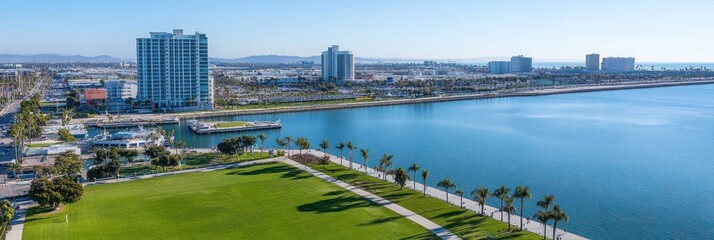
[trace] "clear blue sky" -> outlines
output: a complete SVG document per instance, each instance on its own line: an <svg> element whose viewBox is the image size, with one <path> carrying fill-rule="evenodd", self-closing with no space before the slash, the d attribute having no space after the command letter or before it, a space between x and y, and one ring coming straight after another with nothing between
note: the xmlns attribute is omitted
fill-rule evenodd
<svg viewBox="0 0 714 240"><path fill-rule="evenodd" d="M174 28L182 28L189 33L199 31L208 34L211 57L237 57L272 54L308 56L318 55L330 45L337 44L361 57L408 58L458 58L503 57L519 54L531 56L537 60L582 60L585 53L596 52L604 56L634 56L640 61L675 62L714 62L714 0L601 0L595 1L583 0L539 1L493 0L488 1L348 0L318 1L300 0L220 1L198 0L189 1L129 0L76 1L68 0L25 0L21 1L3 1L0 5L0 53L28 54L49 53L92 55L105 54L125 58L135 58L135 38L147 36L149 31L170 31Z"/></svg>

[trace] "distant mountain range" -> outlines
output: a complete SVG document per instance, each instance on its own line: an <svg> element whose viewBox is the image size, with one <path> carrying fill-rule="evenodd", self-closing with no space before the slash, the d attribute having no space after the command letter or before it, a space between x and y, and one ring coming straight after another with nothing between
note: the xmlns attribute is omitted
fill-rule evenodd
<svg viewBox="0 0 714 240"><path fill-rule="evenodd" d="M113 57L107 55L93 56L72 55L50 54L20 55L16 54L0 54L0 62L4 62L37 63L52 63L75 62L89 62L93 63L106 62L121 62L126 60Z"/></svg>
<svg viewBox="0 0 714 240"><path fill-rule="evenodd" d="M88 62L92 63L134 61L133 59L126 59L118 58L106 55L94 56L71 55L51 54L22 55L16 54L0 54L0 63L53 63L76 62ZM216 58L210 57L208 62L215 63L296 63L305 61L309 62L311 61L319 64L321 60L321 56L310 56L306 57L282 55L257 55L248 57L234 58ZM501 60L508 60L508 57L490 57L459 59L415 59L393 58L370 58L356 57L355 61L361 63L421 63L424 61L433 61L445 63L486 63L490 61ZM538 62L571 62L566 60L560 60L548 59L548 61L543 61L544 59Z"/></svg>
<svg viewBox="0 0 714 240"><path fill-rule="evenodd" d="M321 56L316 56L302 57L298 56L276 55L257 55L245 57L228 59L230 58L209 58L209 61L213 63L296 63L306 61L312 61L318 64L321 60ZM497 60L507 60L510 58L504 57L487 57L479 58L457 59L417 59L395 58L371 58L355 57L355 62L368 63L421 63L425 61L433 61L447 63L484 63Z"/></svg>
<svg viewBox="0 0 714 240"><path fill-rule="evenodd" d="M251 56L239 58L209 58L209 62L214 63L295 63L305 61L313 61L317 63L321 61L320 56L301 57L299 56L273 55L257 55L255 56Z"/></svg>

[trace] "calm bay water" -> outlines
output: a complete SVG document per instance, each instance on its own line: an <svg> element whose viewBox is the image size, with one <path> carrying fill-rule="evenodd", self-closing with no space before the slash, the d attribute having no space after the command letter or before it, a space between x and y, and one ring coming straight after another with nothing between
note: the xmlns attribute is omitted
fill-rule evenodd
<svg viewBox="0 0 714 240"><path fill-rule="evenodd" d="M714 104L714 85L691 86L510 98L475 100L312 112L233 117L213 120L282 120L284 129L264 131L270 138L265 145L275 147L275 137L307 137L315 148L322 138L329 139L333 147L340 141L353 141L359 148L370 148L370 165L374 165L383 153L395 155L395 166L407 168L413 161L431 172L430 185L448 176L467 193L481 185L494 189L504 184L512 189L517 185L531 186L534 199L527 202L525 212L531 217L536 210L535 202L547 194L556 194L557 201L571 217L571 223L558 224L561 228L594 239L714 239ZM164 128L177 130L176 136L194 147L212 147L225 138L241 134L195 135L183 124ZM491 199L488 204L497 206L497 199Z"/></svg>

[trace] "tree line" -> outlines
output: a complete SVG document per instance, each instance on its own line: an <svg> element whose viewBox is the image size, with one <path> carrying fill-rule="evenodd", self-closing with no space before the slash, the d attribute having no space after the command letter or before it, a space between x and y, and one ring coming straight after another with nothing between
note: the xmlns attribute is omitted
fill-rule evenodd
<svg viewBox="0 0 714 240"><path fill-rule="evenodd" d="M15 117L14 122L10 127L8 134L13 140L13 145L15 149L16 156L15 157L16 161L13 168L20 169L20 174L22 169L23 157L22 151L25 147L25 141L40 137L42 133L42 127L45 126L48 120L48 116L41 114L40 107L40 100L41 98L39 94L34 94L30 99L21 101L19 113Z"/></svg>

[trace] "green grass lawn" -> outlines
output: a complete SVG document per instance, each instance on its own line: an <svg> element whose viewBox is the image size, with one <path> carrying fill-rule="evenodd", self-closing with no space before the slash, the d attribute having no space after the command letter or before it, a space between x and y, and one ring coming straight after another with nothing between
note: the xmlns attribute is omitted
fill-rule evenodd
<svg viewBox="0 0 714 240"><path fill-rule="evenodd" d="M247 122L238 121L236 122L219 122L215 124L215 127L217 128L221 128L240 127L245 127L247 124Z"/></svg>
<svg viewBox="0 0 714 240"><path fill-rule="evenodd" d="M350 192L283 163L272 163L260 165L201 173L181 174L121 183L97 185L86 187L84 197L77 203L65 206L57 212L47 213L38 213L41 209L33 208L27 218L23 235L24 239L260 239L433 239L434 235L411 221ZM65 223L65 214L69 214L69 223Z"/></svg>
<svg viewBox="0 0 714 240"><path fill-rule="evenodd" d="M52 145L58 144L60 143L35 143L26 145L28 147L33 148L44 147L48 147Z"/></svg>
<svg viewBox="0 0 714 240"><path fill-rule="evenodd" d="M398 185L391 183L366 175L359 171L351 170L333 163L326 166L320 165L309 165L313 168L338 179L382 197L408 209L444 227L453 233L465 239L543 239L538 235L527 231L510 233L507 232L507 224L491 218L480 216L474 212L454 206L443 201L429 196L423 198L422 193L406 188L400 190ZM437 181L433 179L430 181Z"/></svg>

